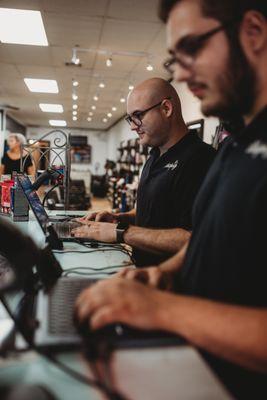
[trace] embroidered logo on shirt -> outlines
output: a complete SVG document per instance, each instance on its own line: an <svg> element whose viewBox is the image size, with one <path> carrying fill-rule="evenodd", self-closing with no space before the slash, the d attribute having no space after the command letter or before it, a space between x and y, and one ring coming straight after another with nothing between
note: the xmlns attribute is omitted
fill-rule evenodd
<svg viewBox="0 0 267 400"><path fill-rule="evenodd" d="M164 166L164 168L166 168L170 170L173 170L177 168L178 164L178 160L177 160L173 163L169 163Z"/></svg>
<svg viewBox="0 0 267 400"><path fill-rule="evenodd" d="M257 141L253 143L247 148L246 153L250 155L254 158L255 158L258 156L262 157L262 159L267 159L267 145L260 141Z"/></svg>

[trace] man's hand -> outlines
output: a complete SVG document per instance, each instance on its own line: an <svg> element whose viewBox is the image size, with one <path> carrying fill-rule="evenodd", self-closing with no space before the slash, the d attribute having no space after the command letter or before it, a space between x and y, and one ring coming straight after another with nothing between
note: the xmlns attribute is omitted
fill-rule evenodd
<svg viewBox="0 0 267 400"><path fill-rule="evenodd" d="M108 324L118 322L124 323L138 328L147 330L152 329L164 329L164 320L169 306L170 298L174 297L173 295L150 288L140 283L118 278L103 280L83 291L78 298L76 304L76 313L78 320L83 321L88 320L88 324L91 329L98 329Z"/></svg>
<svg viewBox="0 0 267 400"><path fill-rule="evenodd" d="M102 222L96 222L88 221L86 225L80 227L75 229L71 232L72 236L79 238L86 238L91 239L102 242L112 243L116 243L117 237L116 232L116 228L117 224L108 223Z"/></svg>
<svg viewBox="0 0 267 400"><path fill-rule="evenodd" d="M101 222L118 223L120 219L118 214L107 211L103 211L101 212L97 212L89 213L82 217L77 219L80 222L87 224L89 220L90 221Z"/></svg>
<svg viewBox="0 0 267 400"><path fill-rule="evenodd" d="M160 267L154 266L150 266L152 267L134 269L130 268L126 268L116 274L116 276L130 280L135 280L143 283L155 288L166 290L172 290L173 286L174 275L172 272L166 271L161 270Z"/></svg>

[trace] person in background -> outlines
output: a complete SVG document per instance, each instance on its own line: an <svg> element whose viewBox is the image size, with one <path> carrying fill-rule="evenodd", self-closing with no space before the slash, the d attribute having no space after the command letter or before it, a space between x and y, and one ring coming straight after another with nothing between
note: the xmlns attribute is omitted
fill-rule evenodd
<svg viewBox="0 0 267 400"><path fill-rule="evenodd" d="M129 94L127 102L127 113L126 120L129 124L132 131L136 132L139 137L140 144L152 147L149 158L143 168L138 188L136 209L123 213L114 213L106 212L89 214L81 221L86 224L72 233L77 237L87 237L95 240L107 242L124 242L133 247L133 257L138 267L154 264L158 264L180 249L188 238L192 227L192 207L198 191L215 156L215 150L209 145L205 143L194 133L189 133L182 116L180 100L176 91L170 83L160 78L152 78L141 83Z"/></svg>
<svg viewBox="0 0 267 400"><path fill-rule="evenodd" d="M93 330L113 322L120 322L144 329L161 329L181 335L195 346L236 399L267 399L267 260L266 243L267 205L267 2L262 0L162 0L161 5L161 17L167 24L167 39L170 58L165 64L177 82L185 82L190 90L200 99L202 112L208 116L212 115L227 119L242 116L245 126L231 136L219 152L201 188L194 206L193 217L193 231L188 247L158 267L124 272L124 279L118 277L100 282L85 290L77 300L77 312L80 320L87 320ZM135 278L156 287L163 276L170 276L171 271L176 272L179 283L179 294L169 293L130 279Z"/></svg>
<svg viewBox="0 0 267 400"><path fill-rule="evenodd" d="M19 133L12 133L8 135L7 141L9 149L2 158L0 168L0 175L10 175L14 172L21 172L20 166L21 150L21 146L26 144L26 140L25 136ZM26 155L28 154L24 150L23 157L23 171L29 175L34 175L35 171L32 162L31 157Z"/></svg>

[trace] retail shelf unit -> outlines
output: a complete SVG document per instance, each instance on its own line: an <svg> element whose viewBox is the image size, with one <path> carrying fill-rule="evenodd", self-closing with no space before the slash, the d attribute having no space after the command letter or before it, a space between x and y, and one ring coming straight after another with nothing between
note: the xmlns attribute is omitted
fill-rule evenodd
<svg viewBox="0 0 267 400"><path fill-rule="evenodd" d="M112 205L112 208L122 212L130 211L135 206L138 183L142 168L149 155L149 149L139 143L139 138L120 142L120 146L117 150L117 159L115 168L112 175L109 179L108 198Z"/></svg>

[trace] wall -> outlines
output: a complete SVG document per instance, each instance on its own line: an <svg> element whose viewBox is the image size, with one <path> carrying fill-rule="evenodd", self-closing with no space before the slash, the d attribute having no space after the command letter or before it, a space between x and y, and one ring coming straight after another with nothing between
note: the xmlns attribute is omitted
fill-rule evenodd
<svg viewBox="0 0 267 400"><path fill-rule="evenodd" d="M181 101L182 109L182 113L186 123L198 119L204 118L205 122L204 127L204 141L210 144L212 141L212 136L214 135L216 128L220 121L216 118L210 117L208 118L203 115L200 110L200 101L194 96L192 94L184 83L178 84L174 83L173 86L177 91L179 95Z"/></svg>
<svg viewBox="0 0 267 400"><path fill-rule="evenodd" d="M204 130L204 142L211 143L216 127L219 123L218 118L208 118L204 117L200 110L200 101L192 95L185 84L173 84L179 95L181 100L182 106L182 111L185 121L188 122L203 118L205 119ZM107 150L108 158L115 161L117 156L116 151L120 144L120 141L135 138L137 137L136 133L131 131L129 125L122 119L112 128L108 132L108 139Z"/></svg>

